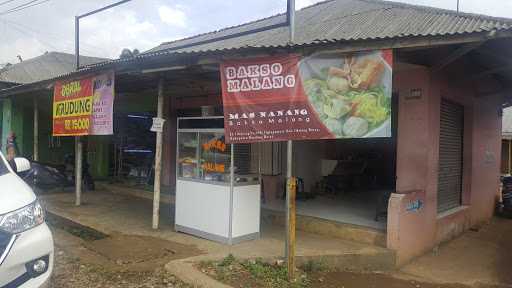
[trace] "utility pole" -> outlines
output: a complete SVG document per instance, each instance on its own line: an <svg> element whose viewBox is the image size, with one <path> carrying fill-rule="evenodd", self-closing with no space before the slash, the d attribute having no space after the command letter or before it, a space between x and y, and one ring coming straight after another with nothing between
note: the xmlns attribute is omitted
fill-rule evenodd
<svg viewBox="0 0 512 288"><path fill-rule="evenodd" d="M80 136L76 136L75 139L75 190L76 194L75 205L80 207L81 203L82 181L82 172L83 146ZM75 16L75 67L78 72L80 68L79 39L79 23L80 19L84 18L91 15L95 14L131 1L132 0L123 0L89 12L81 15Z"/></svg>
<svg viewBox="0 0 512 288"><path fill-rule="evenodd" d="M296 199L296 179L292 177L293 155L293 142L290 140L287 141L287 174L286 197L286 232L285 255L287 259L288 280L292 282L295 278L295 258L296 236L296 207L295 203ZM295 36L295 0L287 0L287 20L289 28L289 44L293 44Z"/></svg>
<svg viewBox="0 0 512 288"><path fill-rule="evenodd" d="M457 12L460 12L460 0L457 0Z"/></svg>
<svg viewBox="0 0 512 288"><path fill-rule="evenodd" d="M132 1L130 0L122 0L107 6L88 12L81 15L75 16L75 54L76 70L78 71L80 66L79 57L79 20L88 16L90 16L109 9L120 5Z"/></svg>

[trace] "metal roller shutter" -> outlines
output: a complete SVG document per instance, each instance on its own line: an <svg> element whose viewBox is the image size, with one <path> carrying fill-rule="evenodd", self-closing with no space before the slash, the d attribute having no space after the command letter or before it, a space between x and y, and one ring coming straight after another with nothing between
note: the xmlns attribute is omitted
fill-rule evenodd
<svg viewBox="0 0 512 288"><path fill-rule="evenodd" d="M462 201L463 143L464 117L464 106L443 99L441 103L440 124L439 159L438 184L438 213L460 206Z"/></svg>

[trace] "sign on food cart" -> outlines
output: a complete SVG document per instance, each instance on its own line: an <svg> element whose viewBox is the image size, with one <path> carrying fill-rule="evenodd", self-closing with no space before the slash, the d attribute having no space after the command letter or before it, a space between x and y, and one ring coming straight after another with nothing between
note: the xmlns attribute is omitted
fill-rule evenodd
<svg viewBox="0 0 512 288"><path fill-rule="evenodd" d="M228 143L241 143L311 139L391 137L392 50L382 50L347 54L328 52L319 53L306 57L294 54L289 55L225 61L221 66L222 93L224 110L226 137Z"/></svg>
<svg viewBox="0 0 512 288"><path fill-rule="evenodd" d="M113 120L114 82L114 72L109 72L102 74L88 77L76 80L68 81L57 81L54 86L53 109L53 136L59 136L103 135L109 135L113 134Z"/></svg>

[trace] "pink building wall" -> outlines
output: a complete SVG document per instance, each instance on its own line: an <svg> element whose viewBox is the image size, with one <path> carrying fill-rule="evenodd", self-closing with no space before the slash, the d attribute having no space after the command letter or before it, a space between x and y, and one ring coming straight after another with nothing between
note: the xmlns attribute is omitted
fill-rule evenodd
<svg viewBox="0 0 512 288"><path fill-rule="evenodd" d="M397 143L397 173L396 192L390 199L388 213L388 248L396 251L398 265L402 265L415 257L423 254L441 242L451 239L470 227L483 223L492 217L496 192L499 184L499 162L501 150L501 127L500 108L502 99L498 96L479 96L475 85L470 82L459 82L451 80L453 75L463 76L464 70L433 74L426 68L415 66L408 66L397 71L394 77L394 87L399 96L398 136ZM464 153L462 207L441 214L437 214L437 190L440 111L441 98L445 98L463 105L465 109ZM413 204L419 201L424 204L416 210Z"/></svg>

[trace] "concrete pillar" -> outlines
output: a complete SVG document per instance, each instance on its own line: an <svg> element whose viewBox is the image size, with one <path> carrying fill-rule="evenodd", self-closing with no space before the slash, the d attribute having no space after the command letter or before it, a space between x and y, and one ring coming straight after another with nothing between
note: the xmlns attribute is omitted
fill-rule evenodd
<svg viewBox="0 0 512 288"><path fill-rule="evenodd" d="M167 186L171 192L171 193L175 193L175 187L176 181L175 176L176 170L177 128L177 122L176 97L167 97L164 99L166 116L167 120L164 128L163 139L163 152L162 175L162 185Z"/></svg>

